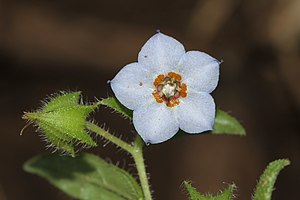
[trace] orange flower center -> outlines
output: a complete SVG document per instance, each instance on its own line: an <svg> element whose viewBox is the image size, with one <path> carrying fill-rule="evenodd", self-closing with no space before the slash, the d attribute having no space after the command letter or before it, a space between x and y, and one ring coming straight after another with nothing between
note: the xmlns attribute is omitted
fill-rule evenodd
<svg viewBox="0 0 300 200"><path fill-rule="evenodd" d="M156 101L156 102L161 103L165 102L164 103L169 107L173 107L179 104L180 103L179 99L181 98L185 98L187 95L187 88L186 84L181 82L182 77L178 74L174 72L169 72L166 76L162 74L158 75L155 79L153 83L155 87L155 89L152 94Z"/></svg>

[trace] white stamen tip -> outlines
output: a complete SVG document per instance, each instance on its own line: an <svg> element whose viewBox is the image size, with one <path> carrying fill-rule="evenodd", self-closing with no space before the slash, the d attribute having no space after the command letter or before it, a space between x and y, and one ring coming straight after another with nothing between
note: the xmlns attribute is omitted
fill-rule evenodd
<svg viewBox="0 0 300 200"><path fill-rule="evenodd" d="M174 95L175 93L176 85L165 84L167 85L163 86L162 93L163 91L163 93L167 98Z"/></svg>

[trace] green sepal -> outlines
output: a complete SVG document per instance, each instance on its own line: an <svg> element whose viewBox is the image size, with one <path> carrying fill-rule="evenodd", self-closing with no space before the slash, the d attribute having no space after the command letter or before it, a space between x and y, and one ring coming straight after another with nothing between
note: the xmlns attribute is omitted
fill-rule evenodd
<svg viewBox="0 0 300 200"><path fill-rule="evenodd" d="M269 164L261 176L259 181L257 184L256 189L254 195L252 199L255 200L271 200L272 193L274 189L274 185L276 180L279 173L282 169L290 164L290 161L286 159L280 159L274 161Z"/></svg>
<svg viewBox="0 0 300 200"><path fill-rule="evenodd" d="M240 135L244 135L246 134L245 130L238 120L231 116L227 113L219 109L216 112L215 122L214 125L214 129L206 133L217 134ZM120 114L124 117L129 119L132 120L133 112L134 111L130 110L123 105L114 97L109 97L98 102L98 104L103 105L104 105L110 108L114 111ZM180 130L177 134L177 135L181 135L184 133L185 135L189 135L191 134L187 134Z"/></svg>
<svg viewBox="0 0 300 200"><path fill-rule="evenodd" d="M72 156L75 156L74 146L79 143L89 146L96 146L96 144L89 135L85 128L86 120L87 116L98 107L96 104L92 105L87 105L79 104L80 96L80 92L72 92L70 93L64 93L57 96L53 98L40 109L35 112L27 112L23 115L23 119L27 119L30 122L35 124L45 137L48 142L53 146L59 149L68 153Z"/></svg>
<svg viewBox="0 0 300 200"><path fill-rule="evenodd" d="M26 162L23 167L25 171L43 177L56 187L75 199L90 200L143 200L143 194L141 188L133 177L126 171L106 162L95 155L87 153L74 158L56 155L55 154L49 155L40 155L33 158Z"/></svg>
<svg viewBox="0 0 300 200"><path fill-rule="evenodd" d="M237 189L236 188L235 184L229 184L227 188L220 192L218 195L214 196L210 194L208 194L204 195L200 193L192 186L190 182L184 180L183 185L188 194L190 200L232 200L234 196L233 192Z"/></svg>

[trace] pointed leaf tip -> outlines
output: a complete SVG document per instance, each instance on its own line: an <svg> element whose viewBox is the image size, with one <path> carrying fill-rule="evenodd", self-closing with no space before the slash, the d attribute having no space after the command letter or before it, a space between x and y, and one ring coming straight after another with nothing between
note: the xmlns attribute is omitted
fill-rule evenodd
<svg viewBox="0 0 300 200"><path fill-rule="evenodd" d="M242 135L240 136L246 135L246 132L244 128L238 120L227 113L219 109L218 109L216 113L215 121L214 126L214 130L213 128L212 134L221 134L238 135Z"/></svg>

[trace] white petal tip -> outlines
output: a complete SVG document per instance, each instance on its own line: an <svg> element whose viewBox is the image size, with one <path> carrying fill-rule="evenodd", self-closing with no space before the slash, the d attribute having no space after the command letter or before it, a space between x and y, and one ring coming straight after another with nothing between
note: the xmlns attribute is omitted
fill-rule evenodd
<svg viewBox="0 0 300 200"><path fill-rule="evenodd" d="M146 139L144 139L142 138L146 146L149 146L153 144L162 143L160 142L156 142L152 140Z"/></svg>
<svg viewBox="0 0 300 200"><path fill-rule="evenodd" d="M146 146L150 146L151 143L148 141L149 142L145 142Z"/></svg>

